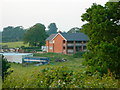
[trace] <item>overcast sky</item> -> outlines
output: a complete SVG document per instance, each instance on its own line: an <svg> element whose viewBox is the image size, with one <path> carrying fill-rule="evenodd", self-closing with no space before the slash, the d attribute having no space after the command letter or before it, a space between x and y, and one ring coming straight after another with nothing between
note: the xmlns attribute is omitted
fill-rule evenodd
<svg viewBox="0 0 120 90"><path fill-rule="evenodd" d="M103 5L109 0L1 0L0 3L0 29L1 31L4 27L11 26L23 26L24 28L28 28L36 24L37 23L43 23L47 28L49 24L55 22L57 26L59 31L60 30L63 31L67 31L72 28L75 27L80 27L84 24L81 20L81 16L84 12L85 13L86 8L88 8L93 4L91 3L95 3Z"/></svg>

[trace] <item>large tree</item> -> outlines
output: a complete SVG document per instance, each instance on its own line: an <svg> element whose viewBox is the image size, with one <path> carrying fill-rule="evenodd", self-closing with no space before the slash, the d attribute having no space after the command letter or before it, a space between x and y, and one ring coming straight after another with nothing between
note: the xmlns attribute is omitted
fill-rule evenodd
<svg viewBox="0 0 120 90"><path fill-rule="evenodd" d="M14 26L10 26L3 28L2 35L2 41L5 42L9 42L22 41L23 37L23 36L25 32L24 28L22 26L12 27Z"/></svg>
<svg viewBox="0 0 120 90"><path fill-rule="evenodd" d="M118 74L120 71L120 2L107 2L104 7L100 5L94 4L89 8L85 11L87 12L82 15L82 20L85 21L87 21L87 23L82 26L82 31L86 34L87 34L90 40L89 41L87 49L90 50L86 53L85 57L87 64L91 66L96 68L96 70L103 72L107 72L109 70Z"/></svg>
<svg viewBox="0 0 120 90"><path fill-rule="evenodd" d="M55 23L51 23L48 27L48 32L47 30L48 35L54 34L57 33L57 29L58 29Z"/></svg>
<svg viewBox="0 0 120 90"><path fill-rule="evenodd" d="M28 29L24 36L24 43L29 43L29 45L34 46L41 46L45 44L45 40L47 37L47 35L45 31L45 26L42 24L38 23Z"/></svg>
<svg viewBox="0 0 120 90"><path fill-rule="evenodd" d="M74 27L70 29L67 33L76 33L80 32L80 28L76 27Z"/></svg>
<svg viewBox="0 0 120 90"><path fill-rule="evenodd" d="M0 32L0 44L2 41L2 32Z"/></svg>

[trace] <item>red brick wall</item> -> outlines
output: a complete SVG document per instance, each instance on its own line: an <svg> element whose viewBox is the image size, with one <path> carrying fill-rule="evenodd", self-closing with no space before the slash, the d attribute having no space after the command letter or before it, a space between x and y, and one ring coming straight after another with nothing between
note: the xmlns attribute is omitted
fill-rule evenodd
<svg viewBox="0 0 120 90"><path fill-rule="evenodd" d="M48 52L61 53L63 53L63 42L64 38L62 36L58 34L53 40L55 42L52 44L51 45L50 41L46 41L46 45L48 48ZM51 51L50 47L54 47L53 48Z"/></svg>
<svg viewBox="0 0 120 90"><path fill-rule="evenodd" d="M48 49L49 47L49 41L46 41L46 45ZM47 50L47 52L48 52L48 51Z"/></svg>
<svg viewBox="0 0 120 90"><path fill-rule="evenodd" d="M49 46L49 41L46 41L46 46Z"/></svg>
<svg viewBox="0 0 120 90"><path fill-rule="evenodd" d="M48 41L46 41L46 45L48 48L48 52L53 52L53 49L50 49L50 47L53 47L53 44Z"/></svg>
<svg viewBox="0 0 120 90"><path fill-rule="evenodd" d="M60 35L59 34L53 39L54 41L54 48L53 48L55 53L62 53L63 51L63 42L64 38Z"/></svg>

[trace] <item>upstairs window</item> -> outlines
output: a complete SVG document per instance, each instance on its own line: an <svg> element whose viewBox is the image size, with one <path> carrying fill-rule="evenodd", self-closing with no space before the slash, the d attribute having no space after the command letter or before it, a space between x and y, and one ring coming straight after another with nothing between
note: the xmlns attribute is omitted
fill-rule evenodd
<svg viewBox="0 0 120 90"><path fill-rule="evenodd" d="M54 48L51 46L48 48L51 50Z"/></svg>
<svg viewBox="0 0 120 90"><path fill-rule="evenodd" d="M52 40L48 42L51 44L52 44L56 41L53 40L52 42Z"/></svg>
<svg viewBox="0 0 120 90"><path fill-rule="evenodd" d="M65 40L63 40L63 43L65 43Z"/></svg>
<svg viewBox="0 0 120 90"><path fill-rule="evenodd" d="M49 41L50 44L54 44L53 43L52 39L51 41Z"/></svg>

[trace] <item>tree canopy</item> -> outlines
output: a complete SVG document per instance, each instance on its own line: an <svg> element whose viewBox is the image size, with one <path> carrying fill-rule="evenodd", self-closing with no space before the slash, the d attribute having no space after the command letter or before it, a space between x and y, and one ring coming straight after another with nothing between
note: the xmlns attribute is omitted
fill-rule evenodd
<svg viewBox="0 0 120 90"><path fill-rule="evenodd" d="M30 46L41 46L45 44L45 40L47 37L47 35L45 31L45 26L42 24L38 23L28 29L24 36L24 43L29 43Z"/></svg>
<svg viewBox="0 0 120 90"><path fill-rule="evenodd" d="M67 33L75 33L80 32L80 28L76 27L74 27L70 29Z"/></svg>
<svg viewBox="0 0 120 90"><path fill-rule="evenodd" d="M48 27L47 35L48 34L49 35L57 33L57 29L58 29L55 23L51 23Z"/></svg>
<svg viewBox="0 0 120 90"><path fill-rule="evenodd" d="M104 7L100 5L94 4L89 8L85 11L87 12L82 15L82 21L87 21L87 23L82 26L82 31L86 34L87 34L90 40L89 41L87 49L90 50L86 53L85 58L88 64L92 67L96 67L96 70L104 72L107 72L107 70L112 70L110 71L117 73L117 75L120 71L120 2L107 2Z"/></svg>
<svg viewBox="0 0 120 90"><path fill-rule="evenodd" d="M9 26L4 28L3 27L2 36L2 42L9 42L22 41L23 37L23 36L25 32L24 28L22 26L12 27L14 26Z"/></svg>

